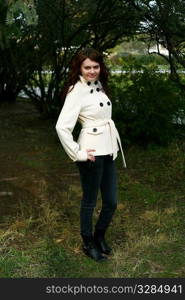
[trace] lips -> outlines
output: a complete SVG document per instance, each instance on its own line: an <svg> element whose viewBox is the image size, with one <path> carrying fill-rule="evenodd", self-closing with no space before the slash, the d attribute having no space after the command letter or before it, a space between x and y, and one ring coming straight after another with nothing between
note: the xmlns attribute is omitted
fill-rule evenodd
<svg viewBox="0 0 185 300"><path fill-rule="evenodd" d="M96 76L89 76L91 75L87 76L92 79L96 78L98 76L94 75Z"/></svg>

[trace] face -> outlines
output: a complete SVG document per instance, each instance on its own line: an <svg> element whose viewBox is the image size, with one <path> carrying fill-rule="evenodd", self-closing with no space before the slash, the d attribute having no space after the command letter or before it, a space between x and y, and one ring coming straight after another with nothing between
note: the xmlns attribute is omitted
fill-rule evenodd
<svg viewBox="0 0 185 300"><path fill-rule="evenodd" d="M86 58L82 63L80 68L81 74L85 80L89 81L93 81L98 79L100 72L100 67L99 63L88 58Z"/></svg>

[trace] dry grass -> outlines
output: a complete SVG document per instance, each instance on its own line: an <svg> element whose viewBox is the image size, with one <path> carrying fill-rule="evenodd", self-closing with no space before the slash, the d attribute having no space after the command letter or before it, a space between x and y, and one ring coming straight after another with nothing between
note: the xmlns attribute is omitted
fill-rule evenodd
<svg viewBox="0 0 185 300"><path fill-rule="evenodd" d="M1 170L0 187L0 207L1 211L0 236L0 277L137 277L184 277L185 273L184 262L185 258L184 243L185 198L184 194L185 164L184 143L174 143L167 148L152 147L146 150L135 147L127 149L126 154L128 166L127 170L122 170L120 157L116 160L119 173L119 203L113 221L107 234L107 238L114 250L113 254L105 264L101 265L85 257L81 249L81 241L79 231L79 210L81 195L81 190L79 176L75 166L62 151L54 130L54 125L49 121L42 121L29 103L20 103L14 108L8 108L1 113L0 120L4 133L0 141L3 146L0 155ZM94 221L98 216L101 206L100 195L97 208L95 212Z"/></svg>

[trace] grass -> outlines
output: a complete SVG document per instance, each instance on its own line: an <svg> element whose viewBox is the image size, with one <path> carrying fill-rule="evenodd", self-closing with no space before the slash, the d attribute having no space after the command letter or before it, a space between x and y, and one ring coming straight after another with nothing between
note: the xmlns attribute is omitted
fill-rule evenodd
<svg viewBox="0 0 185 300"><path fill-rule="evenodd" d="M81 240L79 232L79 207L81 196L81 190L78 172L75 166L63 151L55 132L55 124L50 120L42 121L29 101L24 100L11 105L4 105L0 113L0 125L3 130L0 139L1 148L0 157L1 170L0 187L0 278L19 278L23 277L36 278L41 277L86 278L90 277L113 278L155 278L172 278L185 277L185 269L184 265L185 257L184 239L185 233L185 195L184 191L185 175L185 141L175 142L165 148L152 146L146 150L133 146L125 151L128 167L125 171L121 166L121 156L116 160L118 171L119 186L118 191L119 198L118 207L111 225L107 233L107 238L114 250L113 255L103 264L98 264L84 255L81 249ZM100 194L93 221L97 219L101 205Z"/></svg>

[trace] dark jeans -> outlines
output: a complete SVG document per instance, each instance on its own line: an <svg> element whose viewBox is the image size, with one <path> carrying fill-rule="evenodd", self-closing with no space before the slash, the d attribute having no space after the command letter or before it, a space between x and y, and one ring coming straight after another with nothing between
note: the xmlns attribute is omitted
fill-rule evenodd
<svg viewBox="0 0 185 300"><path fill-rule="evenodd" d="M95 162L91 162L90 160L83 162L80 161L76 162L80 173L81 185L82 185L83 195L81 202L80 213L80 223L81 235L92 236L93 226L92 222L94 209L96 207L96 203L99 189L101 190L102 204L102 208L97 222L95 226L95 230L106 231L106 230L110 223L115 210L117 206L117 178L115 162L110 155L103 155L101 156L96 156Z"/></svg>

